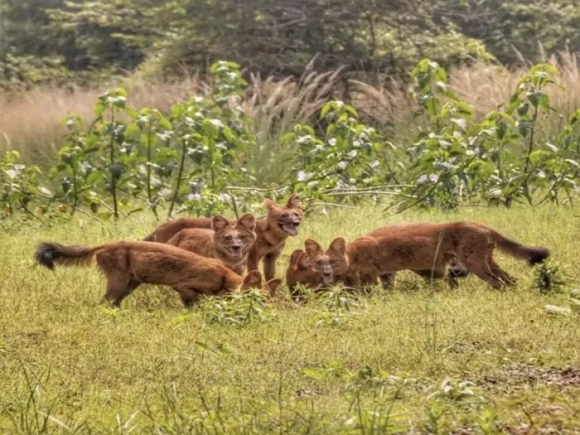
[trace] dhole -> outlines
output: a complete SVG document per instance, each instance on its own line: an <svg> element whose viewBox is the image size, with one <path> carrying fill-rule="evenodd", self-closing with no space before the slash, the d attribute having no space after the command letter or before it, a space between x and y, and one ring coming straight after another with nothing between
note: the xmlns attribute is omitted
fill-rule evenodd
<svg viewBox="0 0 580 435"><path fill-rule="evenodd" d="M377 229L366 235L370 237L378 237L399 234L423 228L428 224L422 223L416 223L400 223L388 225ZM456 278L466 277L469 275L469 271L455 258L450 260L450 264L446 272ZM434 279L440 279L444 277L431 270L423 270L419 271L413 271L417 274L427 280ZM389 273L378 276L379 277L385 288L390 288L394 285L395 273Z"/></svg>
<svg viewBox="0 0 580 435"><path fill-rule="evenodd" d="M292 296L297 296L297 292L296 288L299 284L314 290L318 289L324 283L322 275L315 270L307 254L303 250L297 249L291 255L289 265L286 272L286 282Z"/></svg>
<svg viewBox="0 0 580 435"><path fill-rule="evenodd" d="M237 274L243 274L246 268L249 249L256 239L254 215L245 214L237 221L231 221L221 216L215 216L212 220L212 229L192 228L182 229L166 243L206 257L218 259Z"/></svg>
<svg viewBox="0 0 580 435"><path fill-rule="evenodd" d="M326 287L341 282L350 287L355 284L351 278L347 276L348 268L348 263L346 258L346 254L343 254L341 259L338 254L346 250L345 241L341 238L336 238L330 245L326 252L317 241L310 239L305 240L305 251L313 268L322 276L324 286Z"/></svg>
<svg viewBox="0 0 580 435"><path fill-rule="evenodd" d="M107 282L105 300L116 306L141 284L154 284L171 286L179 295L186 308L198 301L201 295L222 295L230 293L241 286L241 290L261 286L261 274L257 271L252 271L244 278L230 270L218 260L206 258L170 245L137 241L121 241L94 247L74 246L65 246L55 243L42 243L37 247L35 258L38 263L52 270L58 264L65 266L87 266L95 256L99 270L105 275ZM268 281L262 290L272 295L281 280Z"/></svg>
<svg viewBox="0 0 580 435"><path fill-rule="evenodd" d="M528 247L507 238L485 225L469 222L454 222L439 224L426 224L407 233L376 237L362 237L346 246L344 239L339 238L331 243L331 247L327 252L330 261L334 261L338 270L348 269L347 275L355 280L358 273L363 280L368 279L376 281L377 276L402 270L432 270L438 274L444 275L446 266L452 258L456 258L471 272L496 289L514 285L516 280L498 266L493 257L493 252L496 247L502 251L516 258L528 260L529 264L533 265L541 262L550 256L549 250L542 247ZM448 275L449 283L452 288L458 286L453 276Z"/></svg>
<svg viewBox="0 0 580 435"><path fill-rule="evenodd" d="M268 212L265 220L257 220L255 230L257 238L249 252L247 264L247 270L257 270L259 261L263 260L265 280L270 280L275 276L276 261L284 248L287 237L298 235L298 229L304 216L298 194L292 194L285 206L277 204L268 199L263 200ZM211 228L211 218L181 218L161 224L153 233L146 237L144 241L153 241L161 243L165 243L177 232L185 228Z"/></svg>

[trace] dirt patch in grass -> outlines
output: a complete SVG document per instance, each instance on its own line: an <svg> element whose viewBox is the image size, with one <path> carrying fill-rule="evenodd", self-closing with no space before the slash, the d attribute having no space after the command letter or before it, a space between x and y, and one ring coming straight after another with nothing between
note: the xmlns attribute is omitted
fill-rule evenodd
<svg viewBox="0 0 580 435"><path fill-rule="evenodd" d="M530 386L541 384L549 386L557 386L561 387L568 386L580 386L580 367L552 368L542 368L529 365L518 364L498 370L494 375L486 375L483 379L484 383L483 386L487 386L498 387L507 386L513 389L519 389Z"/></svg>

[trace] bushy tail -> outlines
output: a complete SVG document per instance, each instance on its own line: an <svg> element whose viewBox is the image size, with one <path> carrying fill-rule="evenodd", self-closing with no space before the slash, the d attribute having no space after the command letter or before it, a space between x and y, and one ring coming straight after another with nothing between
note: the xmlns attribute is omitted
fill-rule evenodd
<svg viewBox="0 0 580 435"><path fill-rule="evenodd" d="M516 258L527 260L530 265L534 265L542 262L550 256L550 252L547 248L541 247L526 246L507 238L495 231L491 229L493 240L496 244L498 249Z"/></svg>
<svg viewBox="0 0 580 435"><path fill-rule="evenodd" d="M38 245L35 254L35 259L37 263L42 265L53 271L56 263L57 264L65 266L85 266L89 264L96 251L100 249L100 246L91 248L82 246L65 246L60 244L43 242Z"/></svg>

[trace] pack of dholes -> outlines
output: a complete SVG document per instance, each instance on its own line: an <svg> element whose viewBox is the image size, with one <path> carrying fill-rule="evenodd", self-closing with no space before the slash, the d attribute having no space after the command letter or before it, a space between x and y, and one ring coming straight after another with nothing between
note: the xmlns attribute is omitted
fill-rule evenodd
<svg viewBox="0 0 580 435"><path fill-rule="evenodd" d="M287 238L298 236L304 215L299 196L293 193L284 206L265 198L266 218L261 220L248 213L233 221L221 215L210 218L180 218L163 223L142 241L117 241L94 247L70 246L45 242L39 244L35 254L36 262L52 270L56 265L69 266L89 265L93 258L106 279L105 301L117 306L141 284L170 285L178 294L187 308L204 296L217 296L258 288L269 298L273 298L283 280L276 278L276 264L284 250ZM407 269L427 280L446 279L451 289L458 286L457 279L473 274L497 290L515 285L516 279L501 268L493 258L495 249L534 265L542 262L551 255L545 247L526 246L508 238L486 225L465 221L446 223L401 223L378 228L349 243L342 237L335 238L325 250L316 240L306 239L303 249L296 249L290 255L285 277L291 296L299 299L301 286L320 292L339 283L354 291L381 283L386 290L394 286L396 273ZM260 261L263 266L263 276L258 270Z"/></svg>

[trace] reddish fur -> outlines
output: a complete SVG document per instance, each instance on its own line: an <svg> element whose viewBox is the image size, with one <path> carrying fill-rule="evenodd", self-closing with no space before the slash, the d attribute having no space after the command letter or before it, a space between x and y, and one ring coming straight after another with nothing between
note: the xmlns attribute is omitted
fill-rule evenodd
<svg viewBox="0 0 580 435"><path fill-rule="evenodd" d="M323 281L322 277L312 266L312 264L307 254L303 250L297 249L292 254L290 258L290 262L286 272L286 282L291 294L295 296L297 285L300 285L311 288L315 290L319 288L323 285Z"/></svg>
<svg viewBox="0 0 580 435"><path fill-rule="evenodd" d="M179 294L185 306L191 306L202 295L222 295L230 293L239 287L243 290L261 285L261 274L254 270L244 278L230 270L218 260L208 258L165 244L136 241L138 242L121 241L94 247L74 246L65 246L53 243L43 243L38 246L35 257L38 263L53 270L55 264L67 266L87 266L95 256L99 270L105 275L107 282L106 300L116 306L141 284L153 284L170 286ZM266 290L271 293L270 285L266 284Z"/></svg>
<svg viewBox="0 0 580 435"><path fill-rule="evenodd" d="M266 198L264 202L268 212L265 220L257 220L255 230L257 238L248 254L247 270L257 270L259 262L263 260L265 280L272 280L275 275L276 261L285 246L285 241L291 234L283 229L283 225L289 225L293 224L297 234L297 230L303 217L303 213L298 195L292 193L286 205L279 205ZM181 218L162 224L152 235L147 236L146 240L165 243L178 232L186 228L211 228L211 218Z"/></svg>
<svg viewBox="0 0 580 435"><path fill-rule="evenodd" d="M388 225L374 230L366 235L370 237L379 237L407 233L417 229L421 229L425 228L426 223L420 223L412 222L410 223L400 223ZM451 259L448 273L452 273L454 277L465 277L469 275L469 271L466 270L457 259ZM415 273L428 280L433 279L441 279L445 275L441 275L431 270L416 270ZM387 273L379 276L379 277L385 288L391 288L394 284L396 273ZM370 284L371 279L367 277L363 280ZM377 284L373 282L372 284Z"/></svg>
<svg viewBox="0 0 580 435"><path fill-rule="evenodd" d="M220 215L213 218L212 229L191 228L183 229L176 234L166 243L209 258L214 258L220 260L229 268L238 274L244 273L247 265L247 260L249 251L256 239L255 226L255 218L250 214L246 214L237 221L230 221ZM235 257L232 252L232 246L239 246L240 257Z"/></svg>
<svg viewBox="0 0 580 435"><path fill-rule="evenodd" d="M365 279L375 280L380 275L401 270L430 270L441 275L445 274L446 266L451 259L456 258L471 272L495 288L499 288L515 284L515 279L501 269L493 259L493 252L496 247L514 257L527 260L532 264L538 263L549 257L550 253L545 247L528 247L507 238L485 225L468 222L453 222L441 224L422 224L410 232L377 237L362 237L349 244L346 249L332 250L327 254L335 261L340 264L339 268L347 268L349 276L363 284ZM450 286L455 287L457 284L452 276L448 275Z"/></svg>

